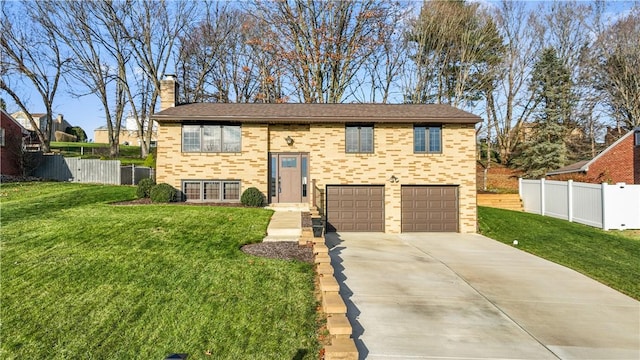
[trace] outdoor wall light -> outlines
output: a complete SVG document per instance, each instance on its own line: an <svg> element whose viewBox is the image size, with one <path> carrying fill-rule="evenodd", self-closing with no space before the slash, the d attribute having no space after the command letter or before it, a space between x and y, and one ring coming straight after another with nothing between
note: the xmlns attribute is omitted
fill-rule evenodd
<svg viewBox="0 0 640 360"><path fill-rule="evenodd" d="M399 182L399 179L394 175L392 175L389 179L389 180L391 183L395 183Z"/></svg>
<svg viewBox="0 0 640 360"><path fill-rule="evenodd" d="M289 136L288 136L285 138L287 145L291 146L292 144L293 146L294 140Z"/></svg>

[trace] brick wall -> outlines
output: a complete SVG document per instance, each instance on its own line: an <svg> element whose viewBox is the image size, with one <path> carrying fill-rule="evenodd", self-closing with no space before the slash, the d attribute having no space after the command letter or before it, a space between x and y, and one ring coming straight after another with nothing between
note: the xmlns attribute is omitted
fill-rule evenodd
<svg viewBox="0 0 640 360"><path fill-rule="evenodd" d="M444 124L442 134L444 151L440 154L413 154L413 124L375 124L374 129L374 154L345 154L345 124L279 125L264 125L242 124L242 152L237 154L199 153L181 153L181 124L164 124L160 126L157 166L157 182L166 182L177 188L181 187L181 179L242 179L242 190L254 185L266 195L268 176L268 152L296 152L309 153L309 167L311 180L316 180L319 187L342 184L385 185L385 232L400 233L400 185L459 185L460 232L476 232L475 128L473 124ZM394 174L400 181L392 184L388 180ZM289 136L295 141L289 146L284 139Z"/></svg>
<svg viewBox="0 0 640 360"><path fill-rule="evenodd" d="M0 174L18 176L22 175L22 169L20 164L20 160L22 151L22 131L20 127L6 115L3 111L0 118L0 126L4 131L4 144L0 150Z"/></svg>
<svg viewBox="0 0 640 360"><path fill-rule="evenodd" d="M637 152L634 145L634 137L633 134L625 138L614 147L609 149L604 153L592 164L589 167L586 178L591 182L598 183L606 182L613 183L623 182L629 184L640 183L635 181L640 178L634 174L634 161L635 163L635 171L638 171L638 157L635 153Z"/></svg>

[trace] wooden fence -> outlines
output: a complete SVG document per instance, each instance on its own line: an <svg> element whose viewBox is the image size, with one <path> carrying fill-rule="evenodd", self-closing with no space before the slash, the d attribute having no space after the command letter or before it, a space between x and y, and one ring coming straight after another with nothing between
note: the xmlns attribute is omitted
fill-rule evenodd
<svg viewBox="0 0 640 360"><path fill-rule="evenodd" d="M62 181L89 183L121 185L136 185L140 179L154 177L154 172L152 168L144 167L138 167L133 165L125 166L121 166L120 160L105 160L73 158L66 158L57 154L43 155L32 175L41 178Z"/></svg>

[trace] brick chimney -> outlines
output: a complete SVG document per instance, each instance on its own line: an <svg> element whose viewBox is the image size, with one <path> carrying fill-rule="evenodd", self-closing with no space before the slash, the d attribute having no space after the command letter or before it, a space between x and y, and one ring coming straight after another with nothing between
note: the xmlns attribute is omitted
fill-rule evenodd
<svg viewBox="0 0 640 360"><path fill-rule="evenodd" d="M160 111L173 107L175 107L178 103L178 92L179 84L177 83L175 75L171 74L167 74L161 82L161 95L160 93L161 100L161 104Z"/></svg>

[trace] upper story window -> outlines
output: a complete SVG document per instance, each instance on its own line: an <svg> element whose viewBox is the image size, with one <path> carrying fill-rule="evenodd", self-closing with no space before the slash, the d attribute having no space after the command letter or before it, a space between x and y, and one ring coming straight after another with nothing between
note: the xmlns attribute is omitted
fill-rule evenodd
<svg viewBox="0 0 640 360"><path fill-rule="evenodd" d="M182 125L182 150L185 152L241 152L241 129L240 125Z"/></svg>
<svg viewBox="0 0 640 360"><path fill-rule="evenodd" d="M414 128L414 153L442 153L442 136L441 125L431 125L427 126L421 125L416 125Z"/></svg>
<svg viewBox="0 0 640 360"><path fill-rule="evenodd" d="M346 125L346 153L373 153L373 125Z"/></svg>
<svg viewBox="0 0 640 360"><path fill-rule="evenodd" d="M5 146L5 130L6 129L2 128L0 130L0 146Z"/></svg>
<svg viewBox="0 0 640 360"><path fill-rule="evenodd" d="M635 140L635 146L640 146L640 130L636 130L634 134Z"/></svg>

